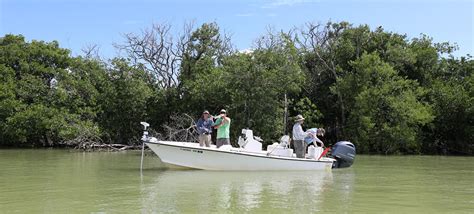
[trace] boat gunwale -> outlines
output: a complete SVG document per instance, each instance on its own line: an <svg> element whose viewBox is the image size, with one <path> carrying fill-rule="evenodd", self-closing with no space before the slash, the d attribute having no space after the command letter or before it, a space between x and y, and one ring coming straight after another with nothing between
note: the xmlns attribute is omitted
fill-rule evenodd
<svg viewBox="0 0 474 214"><path fill-rule="evenodd" d="M310 159L295 158L291 157L275 156L261 155L256 153L254 154L250 154L246 152L228 151L215 149L215 148L200 147L200 148L183 145L182 146L178 145L174 145L162 142L176 142L178 141L161 141L153 142L145 141L145 143L155 144L169 146L174 147L181 148L185 147L186 148L202 150L217 152L232 154L248 156L255 157L264 158L268 158L280 160L297 161L321 163L332 163L335 161L330 161ZM191 142L177 142L179 143L189 143Z"/></svg>

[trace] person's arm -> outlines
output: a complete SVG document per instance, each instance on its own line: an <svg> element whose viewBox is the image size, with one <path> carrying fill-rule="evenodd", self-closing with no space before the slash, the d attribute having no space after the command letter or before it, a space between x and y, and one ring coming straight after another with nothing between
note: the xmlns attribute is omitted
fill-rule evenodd
<svg viewBox="0 0 474 214"><path fill-rule="evenodd" d="M230 118L226 117L227 116L223 116L220 118L220 122L215 126L216 129L225 124L230 122Z"/></svg>
<svg viewBox="0 0 474 214"><path fill-rule="evenodd" d="M224 122L222 123L229 123L230 122L230 118L226 116L224 116L223 119Z"/></svg>
<svg viewBox="0 0 474 214"><path fill-rule="evenodd" d="M315 135L313 136L315 137L313 137L315 141L323 145L325 144Z"/></svg>
<svg viewBox="0 0 474 214"><path fill-rule="evenodd" d="M208 120L205 127L207 133L212 133L212 127L213 123L212 119L208 119Z"/></svg>
<svg viewBox="0 0 474 214"><path fill-rule="evenodd" d="M218 129L219 127L222 123L222 118L218 118L213 124L212 127L213 125L214 129Z"/></svg>
<svg viewBox="0 0 474 214"><path fill-rule="evenodd" d="M293 131L294 131L294 134L293 134L295 138L297 138L299 140L304 139L307 135L308 134L304 132L301 125L296 125L296 126Z"/></svg>
<svg viewBox="0 0 474 214"><path fill-rule="evenodd" d="M196 125L198 133L201 134L206 130L203 130L204 126L203 128L203 120L201 119L199 119Z"/></svg>
<svg viewBox="0 0 474 214"><path fill-rule="evenodd" d="M311 128L313 129L310 129L306 130L306 137L310 137L314 140L318 139L317 138L317 129Z"/></svg>

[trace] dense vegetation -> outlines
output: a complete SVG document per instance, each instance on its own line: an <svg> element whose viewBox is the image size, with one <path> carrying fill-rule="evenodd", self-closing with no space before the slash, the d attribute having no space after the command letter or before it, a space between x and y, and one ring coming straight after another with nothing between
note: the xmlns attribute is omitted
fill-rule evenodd
<svg viewBox="0 0 474 214"><path fill-rule="evenodd" d="M372 30L367 25L355 26L342 22L321 25L308 23L304 27L285 32L270 31L256 40L251 51L236 51L227 35L223 34L216 23L206 23L198 27L187 25L179 35L171 34L170 25L155 25L139 34L125 34L123 43L115 46L125 55L106 61L92 54L94 50L87 50L83 56L72 57L69 50L60 47L57 42L27 41L20 35L6 35L0 39L0 145L17 146L54 146L66 144L78 138L92 138L107 143L135 144L141 134L139 121L148 121L156 129L169 122L172 115L185 113L198 117L205 108L215 113L221 108L226 108L232 120L232 135L234 140L244 126L252 129L267 142L277 139L284 131L284 98L287 94L290 117L301 113L307 118L306 127L323 127L327 130L326 141L330 144L340 140L349 140L355 143L360 153L383 154L474 154L474 71L474 62L470 56L452 57L457 47L447 43L435 43L427 36L409 39L404 35L385 31L380 27Z"/></svg>

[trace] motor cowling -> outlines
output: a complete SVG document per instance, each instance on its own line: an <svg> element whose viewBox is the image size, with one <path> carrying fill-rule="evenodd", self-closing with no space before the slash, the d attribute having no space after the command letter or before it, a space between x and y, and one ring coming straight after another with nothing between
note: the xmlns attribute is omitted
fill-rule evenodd
<svg viewBox="0 0 474 214"><path fill-rule="evenodd" d="M331 156L333 158L337 160L333 163L333 168L339 168L350 167L353 163L355 159L356 151L355 145L348 141L339 141L332 147Z"/></svg>

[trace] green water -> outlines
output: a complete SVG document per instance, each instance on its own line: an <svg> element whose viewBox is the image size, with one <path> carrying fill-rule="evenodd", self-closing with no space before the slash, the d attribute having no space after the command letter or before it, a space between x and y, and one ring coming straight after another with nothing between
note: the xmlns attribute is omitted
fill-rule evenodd
<svg viewBox="0 0 474 214"><path fill-rule="evenodd" d="M0 150L0 213L206 213L313 213L317 212L336 213L474 213L474 157L397 156L393 157L373 156L357 156L355 165L351 168L335 170L331 172L218 172L195 170L176 170L164 169L158 158L149 152L145 159L145 165L142 175L139 170L140 160L140 153L136 151L115 153L99 152L86 153L64 150Z"/></svg>

